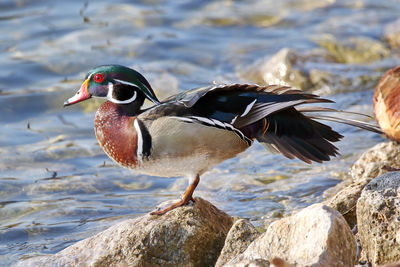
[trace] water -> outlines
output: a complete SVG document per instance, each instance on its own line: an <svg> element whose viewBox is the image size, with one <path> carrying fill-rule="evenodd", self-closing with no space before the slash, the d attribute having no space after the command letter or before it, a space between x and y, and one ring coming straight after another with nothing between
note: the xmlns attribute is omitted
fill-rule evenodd
<svg viewBox="0 0 400 267"><path fill-rule="evenodd" d="M373 0L343 1L326 0L276 1L164 1L157 0L139 1L87 1L1 0L0 6L0 265L9 265L22 258L56 252L77 241L92 235L119 221L139 216L152 210L156 203L177 198L187 185L185 180L177 178L168 179L147 176L118 167L105 155L97 144L93 130L93 116L100 102L93 101L66 109L61 104L78 89L86 72L96 65L115 63L134 67L147 77L161 99L185 89L207 85L214 81L223 82L255 82L245 71L259 60L271 57L282 48L287 47L301 53L330 48L322 42L333 38L340 42L352 37L361 37L381 42L384 26L397 19L400 9L397 1L377 2ZM342 155L328 163L308 165L297 160L291 161L277 155L267 154L261 146L257 145L235 158L223 163L203 176L195 195L205 198L232 215L251 219L258 227L273 218L322 200L324 192L345 177L349 167L363 151L383 140L380 136L343 125L334 125L345 137L338 145ZM397 54L382 43L389 54L367 63L346 64L341 61L324 60L304 63L305 67L331 71L349 80L348 86L317 86L312 91L327 95L338 103L333 107L372 114L371 103L373 86L384 70L400 62ZM356 87L351 81L362 81Z"/></svg>

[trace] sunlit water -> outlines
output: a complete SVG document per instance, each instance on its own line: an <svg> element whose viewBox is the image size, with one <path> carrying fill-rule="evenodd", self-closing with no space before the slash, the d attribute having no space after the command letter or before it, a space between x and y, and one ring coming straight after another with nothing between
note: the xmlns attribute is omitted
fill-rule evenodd
<svg viewBox="0 0 400 267"><path fill-rule="evenodd" d="M317 49L320 38L328 35L340 40L355 36L381 40L384 26L398 18L400 9L397 1L353 1L315 0L289 1L168 1L155 0L141 1L55 1L1 0L0 6L0 264L5 266L25 257L56 252L77 241L97 233L118 221L139 216L152 210L158 202L178 198L188 183L183 179L150 177L118 167L106 156L98 145L93 132L93 117L99 102L63 109L61 103L78 89L86 71L97 65L115 63L134 67L145 75L161 98L180 91L216 82L254 82L242 74L244 70L262 58L268 59L282 48L287 47L300 52ZM259 144L233 159L228 160L204 175L195 194L208 200L231 215L249 218L258 227L270 219L322 200L324 192L345 177L350 166L364 150L383 140L381 136L342 125L332 125L346 137L338 145L342 155L328 163L307 165L297 160L291 161L280 156L268 154ZM330 91L328 96L337 102L333 107L372 114L371 102L375 80L364 88ZM398 61L392 53L389 57L366 64L318 63L322 66L349 75L377 76Z"/></svg>

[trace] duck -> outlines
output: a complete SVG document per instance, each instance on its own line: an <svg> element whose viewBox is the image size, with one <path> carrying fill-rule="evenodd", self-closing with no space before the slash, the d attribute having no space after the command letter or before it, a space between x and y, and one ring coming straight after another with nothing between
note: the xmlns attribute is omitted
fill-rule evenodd
<svg viewBox="0 0 400 267"><path fill-rule="evenodd" d="M400 66L390 69L384 73L375 89L373 100L373 107L375 118L378 124L385 135L389 139L396 142L400 142L400 73Z"/></svg>
<svg viewBox="0 0 400 267"><path fill-rule="evenodd" d="M332 116L332 112L347 112L308 104L322 104L334 102L319 96L286 86L278 85L234 84L215 84L182 92L160 101L146 78L136 70L120 65L104 65L94 68L88 72L79 90L70 98L63 103L66 107L93 98L102 98L107 100L96 112L94 122L94 131L99 144L108 156L119 165L147 175L166 177L186 177L190 180L188 186L180 199L166 208L158 208L149 214L160 215L194 201L193 193L200 180L200 176L218 164L245 151L256 141L272 152L279 153L290 159L298 159L307 163L328 161L339 154L333 143L339 141L343 136L329 126L320 122L322 120L347 124L381 134L380 129L376 125L362 121ZM144 100L150 101L152 105L143 109Z"/></svg>

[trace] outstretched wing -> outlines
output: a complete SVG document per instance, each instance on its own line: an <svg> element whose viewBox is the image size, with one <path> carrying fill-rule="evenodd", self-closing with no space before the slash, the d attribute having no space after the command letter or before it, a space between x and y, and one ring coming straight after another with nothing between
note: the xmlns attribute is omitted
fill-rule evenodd
<svg viewBox="0 0 400 267"><path fill-rule="evenodd" d="M330 127L313 119L326 120L343 123L380 133L379 129L375 126L364 122L331 116L320 115L315 112L340 112L333 109L314 107L301 108L297 106L305 104L334 102L315 95L288 87L275 85L269 86L263 86L243 84L235 84L231 85L222 85L200 88L184 92L166 100L164 109L169 116L175 116L188 122L199 123L214 127L222 128L233 131L251 145L251 140L256 139L267 147L278 152L291 159L296 157L308 163L312 161L320 162L329 160L331 156L338 155L337 149L331 142L337 142L342 136Z"/></svg>
<svg viewBox="0 0 400 267"><path fill-rule="evenodd" d="M173 100L183 104L186 108L190 108L194 112L207 118L211 118L219 120L223 122L232 124L235 128L240 128L253 123L275 112L291 107L307 103L333 102L315 95L305 93L300 90L296 90L289 87L273 85L274 86L263 86L244 84L234 84L232 85L221 85L196 89L185 92L175 96Z"/></svg>

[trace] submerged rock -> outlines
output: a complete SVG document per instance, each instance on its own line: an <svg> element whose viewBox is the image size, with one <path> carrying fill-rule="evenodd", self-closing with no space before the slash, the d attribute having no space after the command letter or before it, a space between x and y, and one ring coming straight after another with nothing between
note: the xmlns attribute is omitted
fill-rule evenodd
<svg viewBox="0 0 400 267"><path fill-rule="evenodd" d="M360 240L362 249L367 258L367 260L375 266L381 264L395 262L400 260L400 236L399 232L400 226L400 172L391 172L380 176L371 181L363 190L360 198L357 203L357 211L358 233Z"/></svg>
<svg viewBox="0 0 400 267"><path fill-rule="evenodd" d="M322 204L316 204L302 210L296 214L272 223L263 234L250 244L250 246L242 253L229 262L227 266L259 259L268 260L278 257L282 259L285 264L294 264L300 266L354 266L356 253L356 243L353 235L348 225L341 215L337 211Z"/></svg>
<svg viewBox="0 0 400 267"><path fill-rule="evenodd" d="M390 50L386 48L384 44L379 41L375 40L365 37L353 37L341 42L340 42L332 38L328 38L319 42L320 46L326 49L330 55L334 58L336 62L340 63L353 64L361 64L370 63L382 59L386 58L390 56Z"/></svg>
<svg viewBox="0 0 400 267"><path fill-rule="evenodd" d="M248 221L243 219L240 219L235 222L230 230L227 235L224 246L218 259L216 265L216 267L222 266L237 255L245 251L250 244L254 239L260 235L256 228Z"/></svg>
<svg viewBox="0 0 400 267"><path fill-rule="evenodd" d="M138 218L121 222L94 236L83 240L53 255L36 257L18 263L17 266L135 266L210 266L214 265L223 246L225 238L232 224L232 218L201 198L196 198L196 204L175 209L161 216L146 215Z"/></svg>

